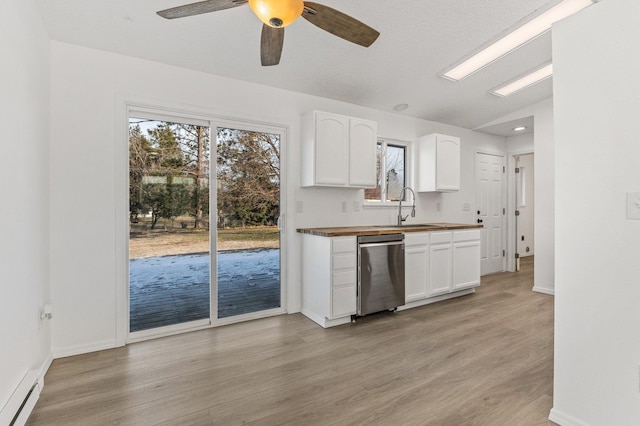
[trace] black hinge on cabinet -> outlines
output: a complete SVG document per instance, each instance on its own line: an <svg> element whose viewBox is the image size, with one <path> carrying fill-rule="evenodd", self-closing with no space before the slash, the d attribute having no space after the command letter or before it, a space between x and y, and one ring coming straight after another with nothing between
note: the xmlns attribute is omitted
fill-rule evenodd
<svg viewBox="0 0 640 426"><path fill-rule="evenodd" d="M502 256L505 257L506 255L506 254L505 250L502 250Z"/></svg>
<svg viewBox="0 0 640 426"><path fill-rule="evenodd" d="M503 215L507 214L506 213L506 209L505 208L501 209L503 210Z"/></svg>
<svg viewBox="0 0 640 426"><path fill-rule="evenodd" d="M515 212L515 216L519 216L520 214L520 213L517 209Z"/></svg>
<svg viewBox="0 0 640 426"><path fill-rule="evenodd" d="M503 167L503 173L507 172L506 171L506 167L504 165Z"/></svg>
<svg viewBox="0 0 640 426"><path fill-rule="evenodd" d="M516 259L520 258L519 253L515 253L515 257Z"/></svg>
<svg viewBox="0 0 640 426"><path fill-rule="evenodd" d="M515 168L515 173L519 173L520 172L520 168Z"/></svg>

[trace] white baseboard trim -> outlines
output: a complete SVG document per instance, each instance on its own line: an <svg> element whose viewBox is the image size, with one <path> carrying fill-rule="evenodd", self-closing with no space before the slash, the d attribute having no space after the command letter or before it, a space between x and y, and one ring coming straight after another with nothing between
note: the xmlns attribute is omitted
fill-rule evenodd
<svg viewBox="0 0 640 426"><path fill-rule="evenodd" d="M308 318L324 328L327 328L340 325L347 324L351 322L351 316L348 316L336 319L328 319L320 316L308 310L302 309L302 314Z"/></svg>
<svg viewBox="0 0 640 426"><path fill-rule="evenodd" d="M561 426L590 426L586 423L582 422L577 419L573 417L558 411L554 408L552 408L549 415L548 419L556 423Z"/></svg>
<svg viewBox="0 0 640 426"><path fill-rule="evenodd" d="M45 381L45 376L49 369L53 361L53 357L52 353L49 353L49 354L40 367L39 372L39 376L38 381L41 392L44 387Z"/></svg>
<svg viewBox="0 0 640 426"><path fill-rule="evenodd" d="M122 346L117 344L116 340L109 340L107 341L97 342L85 345L72 346L72 347L53 349L53 359L62 358L77 355L103 350L110 349L117 347Z"/></svg>
<svg viewBox="0 0 640 426"><path fill-rule="evenodd" d="M555 291L552 289L551 289L540 287L533 286L532 291L540 293L554 296L555 295Z"/></svg>
<svg viewBox="0 0 640 426"><path fill-rule="evenodd" d="M406 304L398 307L397 310L400 311L430 304L453 298L471 294L476 292L475 288L471 288L469 289L461 290L453 293L449 293L437 296L426 298L419 299L412 301L407 302Z"/></svg>

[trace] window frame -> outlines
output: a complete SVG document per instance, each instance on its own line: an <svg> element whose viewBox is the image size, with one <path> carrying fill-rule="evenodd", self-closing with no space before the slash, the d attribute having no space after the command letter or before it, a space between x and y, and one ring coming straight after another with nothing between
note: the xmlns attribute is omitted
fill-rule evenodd
<svg viewBox="0 0 640 426"><path fill-rule="evenodd" d="M412 186L413 143L405 141L389 138L379 137L377 141L376 147L381 144L385 153L381 160L380 170L386 170L386 147L391 146L404 148L405 157L404 162L404 185L410 187ZM364 192L362 190L362 195L363 199L362 203L364 208L397 208L399 201L393 201L387 200L387 185L385 177L386 173L380 173L380 181L376 184L380 186L380 200L374 200L366 199ZM402 202L413 202L409 191L405 191L403 195Z"/></svg>

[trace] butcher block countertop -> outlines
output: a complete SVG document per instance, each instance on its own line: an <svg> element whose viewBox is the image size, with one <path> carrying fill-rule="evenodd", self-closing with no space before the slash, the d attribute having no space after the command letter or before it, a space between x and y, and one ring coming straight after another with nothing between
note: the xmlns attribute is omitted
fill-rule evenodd
<svg viewBox="0 0 640 426"><path fill-rule="evenodd" d="M356 226L335 227L321 228L298 228L297 232L319 236L327 237L348 236L378 235L413 232L426 232L452 230L469 229L482 228L483 225L477 224L466 224L439 222L440 223L417 224L406 224L402 226L388 225Z"/></svg>

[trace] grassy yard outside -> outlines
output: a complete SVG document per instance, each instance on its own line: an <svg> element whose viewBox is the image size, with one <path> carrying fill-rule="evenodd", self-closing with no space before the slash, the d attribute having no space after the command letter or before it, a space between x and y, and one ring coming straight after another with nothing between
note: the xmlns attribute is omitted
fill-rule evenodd
<svg viewBox="0 0 640 426"><path fill-rule="evenodd" d="M193 221L189 222L187 227L183 229L180 220L167 223L158 223L155 230L150 230L150 224L142 223L131 224L129 247L130 259L182 254L201 253L209 251L209 229L196 229L192 228ZM254 227L217 229L218 241L217 245L218 251L269 248L278 248L280 235L277 226L271 227Z"/></svg>

